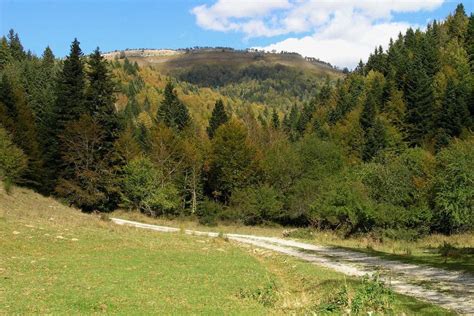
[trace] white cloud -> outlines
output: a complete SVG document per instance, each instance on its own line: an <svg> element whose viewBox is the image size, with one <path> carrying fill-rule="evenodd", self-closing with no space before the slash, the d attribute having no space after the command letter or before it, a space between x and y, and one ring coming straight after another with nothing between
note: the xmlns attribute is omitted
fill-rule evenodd
<svg viewBox="0 0 474 316"><path fill-rule="evenodd" d="M386 45L391 37L395 37L412 25L405 22L393 21L393 13L408 12L416 12L422 10L433 10L439 7L445 0L320 0L218 0L215 4L197 6L190 11L195 15L198 26L206 29L226 32L231 31L244 33L245 38L268 37L287 34L312 33L310 36L298 37L293 36L282 41L266 46L259 49L293 51L306 56L316 57L339 66L353 67L361 58L365 59L375 46L380 44Z"/></svg>

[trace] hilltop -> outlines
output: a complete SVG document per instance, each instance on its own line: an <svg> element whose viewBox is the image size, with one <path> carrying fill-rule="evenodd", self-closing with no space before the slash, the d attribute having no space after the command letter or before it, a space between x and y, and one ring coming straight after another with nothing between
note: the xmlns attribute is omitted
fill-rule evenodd
<svg viewBox="0 0 474 316"><path fill-rule="evenodd" d="M321 61L315 58L304 57L296 53L283 52L279 53L253 50L237 50L229 48L195 48L191 49L135 49L119 50L102 54L106 59L123 59L126 57L133 62L137 62L140 66L147 65L151 65L160 70L166 73L172 73L178 69L182 69L199 65L219 65L236 66L240 67L255 64L259 64L274 65L278 64L299 69L308 71L314 74L335 77L341 76L341 71L337 69L327 62Z"/></svg>

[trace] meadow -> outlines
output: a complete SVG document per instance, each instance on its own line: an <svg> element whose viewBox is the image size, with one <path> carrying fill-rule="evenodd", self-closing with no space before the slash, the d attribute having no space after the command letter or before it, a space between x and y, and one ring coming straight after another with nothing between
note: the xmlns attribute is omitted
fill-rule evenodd
<svg viewBox="0 0 474 316"><path fill-rule="evenodd" d="M49 198L45 198L26 189L14 188L10 194L0 190L0 240L2 247L0 266L0 312L7 314L62 314L81 313L148 314L152 313L173 314L306 314L311 312L338 313L335 289L342 290L357 296L361 289L368 291L361 280L349 278L327 269L267 251L238 245L221 238L205 238L180 234L166 234L113 225L105 216L87 215ZM395 314L412 314L421 313L428 315L448 314L447 311L411 298L391 293L385 293L387 300L377 304L368 299L364 308L385 310ZM258 232L277 232L277 229L260 228Z"/></svg>

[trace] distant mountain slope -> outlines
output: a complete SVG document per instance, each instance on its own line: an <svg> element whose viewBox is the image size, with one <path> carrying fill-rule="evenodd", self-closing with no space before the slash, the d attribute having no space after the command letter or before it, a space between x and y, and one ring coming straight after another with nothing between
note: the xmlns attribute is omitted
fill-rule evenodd
<svg viewBox="0 0 474 316"><path fill-rule="evenodd" d="M305 58L298 54L294 53L266 53L254 51L245 51L222 48L210 48L208 49L169 50L165 49L133 49L122 51L115 51L104 54L105 57L110 59L127 57L131 61L136 62L140 65L152 65L156 68L165 72L172 72L177 69L181 69L199 65L216 65L214 64L237 66L247 66L254 63L279 64L300 69L309 71L318 75L341 77L341 72L331 67L330 64L311 58Z"/></svg>
<svg viewBox="0 0 474 316"><path fill-rule="evenodd" d="M126 58L132 63L136 62L139 66L149 66L160 73L174 77L180 81L188 82L197 86L216 89L221 94L236 99L265 104L282 109L289 109L291 104L309 101L328 78L331 82L344 76L344 74L327 63L313 59L306 58L294 53L266 53L254 51L241 51L223 48L213 48L211 49L172 50L134 50L118 51L105 54L108 59L117 60L122 60Z"/></svg>

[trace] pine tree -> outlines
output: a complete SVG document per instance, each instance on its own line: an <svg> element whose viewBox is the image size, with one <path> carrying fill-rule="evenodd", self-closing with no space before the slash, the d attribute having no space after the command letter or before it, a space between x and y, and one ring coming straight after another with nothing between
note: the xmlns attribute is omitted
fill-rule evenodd
<svg viewBox="0 0 474 316"><path fill-rule="evenodd" d="M414 63L409 74L406 96L407 113L405 122L408 140L412 145L421 145L426 136L432 131L433 125L433 110L434 100L431 80L423 69L419 60Z"/></svg>
<svg viewBox="0 0 474 316"><path fill-rule="evenodd" d="M92 116L98 119L99 122L104 130L104 145L109 149L113 148L113 144L119 134L119 122L115 107L115 87L111 77L112 76L108 68L108 63L102 56L98 48L89 56L87 76L89 84L85 94L88 113Z"/></svg>
<svg viewBox="0 0 474 316"><path fill-rule="evenodd" d="M15 33L13 29L10 29L9 33L8 34L8 42L10 50L12 57L16 60L21 60L25 58L26 56L22 45L18 35L19 34Z"/></svg>
<svg viewBox="0 0 474 316"><path fill-rule="evenodd" d="M382 123L379 119L376 119L372 127L367 130L365 134L365 139L362 157L364 161L369 161L375 157L381 150L385 148L387 144L386 137L386 132L384 127Z"/></svg>
<svg viewBox="0 0 474 316"><path fill-rule="evenodd" d="M163 122L167 126L174 129L179 130L183 130L190 122L190 118L187 107L181 102L177 96L172 83L168 82L165 88L164 93L164 98L158 110L157 117L159 122Z"/></svg>
<svg viewBox="0 0 474 316"><path fill-rule="evenodd" d="M55 58L53 52L49 46L47 46L44 51L42 55L42 62L43 66L47 68L51 68L54 66Z"/></svg>
<svg viewBox="0 0 474 316"><path fill-rule="evenodd" d="M438 128L443 130L445 134L451 137L458 137L460 134L464 125L466 119L469 115L464 99L454 81L451 78L447 83L445 94L442 104L441 110L438 118L437 123Z"/></svg>
<svg viewBox="0 0 474 316"><path fill-rule="evenodd" d="M4 68L12 59L12 58L9 46L6 38L4 37L3 36L0 40L0 71L4 69Z"/></svg>
<svg viewBox="0 0 474 316"><path fill-rule="evenodd" d="M71 45L70 53L65 60L62 70L59 74L58 83L56 89L56 95L55 113L57 121L57 132L59 133L67 123L78 119L80 115L86 113L85 100L85 76L84 67L82 59L83 54L81 50L79 41L75 38Z"/></svg>
<svg viewBox="0 0 474 316"><path fill-rule="evenodd" d="M469 20L465 42L466 51L468 55L469 60L471 69L471 73L474 74L474 13L471 13Z"/></svg>
<svg viewBox="0 0 474 316"><path fill-rule="evenodd" d="M61 70L58 75L55 91L55 102L50 115L47 120L49 127L46 133L49 135L47 144L45 144L46 161L49 187L48 190L53 191L59 174L65 177L64 173L71 172L63 168L65 163L62 157L65 149L62 145L64 132L67 125L78 120L81 114L86 114L87 110L85 106L85 77L84 66L82 60L82 51L76 38L71 45L70 54L66 57Z"/></svg>
<svg viewBox="0 0 474 316"><path fill-rule="evenodd" d="M207 132L210 139L212 139L213 138L218 127L226 123L229 119L224 107L223 101L220 99L216 101L214 109L213 109L211 117L209 121L209 125L207 129Z"/></svg>
<svg viewBox="0 0 474 316"><path fill-rule="evenodd" d="M375 98L372 93L368 93L366 102L364 104L363 109L360 116L359 122L361 126L364 131L367 131L374 126L375 119L376 113L376 103Z"/></svg>
<svg viewBox="0 0 474 316"><path fill-rule="evenodd" d="M296 125L296 129L300 136L303 135L304 131L305 131L307 126L310 122L312 119L315 108L313 104L309 103L310 104L305 104L302 111L300 116L299 117Z"/></svg>
<svg viewBox="0 0 474 316"><path fill-rule="evenodd" d="M276 130L278 130L280 127L280 120L277 112L276 109L273 109L272 114L272 127Z"/></svg>

